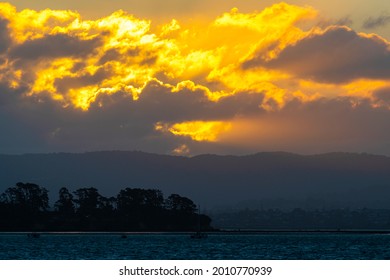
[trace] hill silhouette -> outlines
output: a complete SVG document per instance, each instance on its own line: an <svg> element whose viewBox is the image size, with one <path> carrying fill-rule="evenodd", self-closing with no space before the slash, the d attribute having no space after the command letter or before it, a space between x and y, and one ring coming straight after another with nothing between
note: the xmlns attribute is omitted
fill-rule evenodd
<svg viewBox="0 0 390 280"><path fill-rule="evenodd" d="M385 156L348 153L334 153L315 155L302 155L280 152L269 152L243 156L202 155L191 157L185 157L153 154L141 152L113 151L104 152L36 154L12 155L0 155L0 192L20 181L34 182L49 189L49 197L57 194L60 187L66 187L72 190L82 187L96 187L103 195L110 196L126 187L149 188L157 188L166 193L180 193L191 198L205 208L238 204L242 206L255 205L263 207L291 208L295 207L328 208L358 207L379 208L390 208L390 158Z"/></svg>

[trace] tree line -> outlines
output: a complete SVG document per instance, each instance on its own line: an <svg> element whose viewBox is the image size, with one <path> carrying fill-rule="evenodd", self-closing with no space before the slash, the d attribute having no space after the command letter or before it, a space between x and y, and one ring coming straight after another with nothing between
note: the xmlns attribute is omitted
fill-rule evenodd
<svg viewBox="0 0 390 280"><path fill-rule="evenodd" d="M159 189L123 188L115 197L104 197L95 187L80 188L72 192L64 187L59 190L58 199L54 204L54 208L49 207L48 190L36 184L19 182L13 187L8 188L0 196L0 231L191 231L199 229L199 224L203 230L210 230L211 219L205 215L198 215L197 207L191 199L173 193L166 198Z"/></svg>

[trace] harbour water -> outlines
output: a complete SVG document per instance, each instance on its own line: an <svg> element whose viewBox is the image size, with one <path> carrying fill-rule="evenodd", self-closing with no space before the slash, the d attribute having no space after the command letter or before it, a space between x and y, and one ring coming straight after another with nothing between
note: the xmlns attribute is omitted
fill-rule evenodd
<svg viewBox="0 0 390 280"><path fill-rule="evenodd" d="M355 260L390 259L390 235L386 234L338 233L283 233L257 233L243 234L237 233L223 234L219 233L209 234L207 238L197 239L192 239L188 233L176 234L169 233L127 234L125 238L118 233L104 234L78 233L67 234L53 233L41 234L39 238L27 237L27 233L0 233L0 259L15 259L30 260L34 259L49 260L70 260L91 259L95 260L138 259L198 259L202 260L213 259L250 259L254 260L269 259L309 260L330 259L336 260L343 259Z"/></svg>

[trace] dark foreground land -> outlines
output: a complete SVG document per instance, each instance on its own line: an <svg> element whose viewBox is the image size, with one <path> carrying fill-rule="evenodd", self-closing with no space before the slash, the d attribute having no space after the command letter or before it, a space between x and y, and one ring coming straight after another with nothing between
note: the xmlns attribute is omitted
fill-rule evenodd
<svg viewBox="0 0 390 280"><path fill-rule="evenodd" d="M48 190L33 183L17 183L15 187L8 188L0 197L0 232L21 231L45 232L52 231L88 231L93 232L100 231L107 232L118 231L122 232L133 231L193 231L199 229L210 230L211 219L207 216L198 214L197 206L188 198L173 193L165 199L160 190L152 189L127 188L120 191L116 197L103 197L96 188L81 188L72 193L66 188L60 188L59 197L54 205L54 209L49 208Z"/></svg>

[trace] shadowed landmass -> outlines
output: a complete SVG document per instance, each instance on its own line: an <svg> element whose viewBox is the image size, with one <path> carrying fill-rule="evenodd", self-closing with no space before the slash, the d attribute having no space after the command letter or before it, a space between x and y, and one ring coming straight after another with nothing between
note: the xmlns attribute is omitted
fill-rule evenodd
<svg viewBox="0 0 390 280"><path fill-rule="evenodd" d="M54 210L49 209L48 191L44 188L32 183L24 183L18 182L15 187L8 188L0 197L0 231L124 231L195 231L199 225L205 230L211 230L210 224L211 220L208 216L197 214L197 206L188 198L172 193L167 199L160 190L152 189L126 188L120 191L116 197L103 197L96 188L84 188L78 189L72 193L66 188L60 188L59 197L55 204Z"/></svg>
<svg viewBox="0 0 390 280"><path fill-rule="evenodd" d="M0 155L0 191L4 191L7 187L12 186L17 182L34 182L48 189L50 199L54 202L60 187L67 186L71 191L88 186L96 187L102 195L109 197L114 196L125 186L138 186L158 189L165 193L179 193L200 203L203 210L212 209L218 206L232 206L240 203L240 208L251 207L255 204L257 208L274 208L287 209L302 208L306 209L363 208L390 209L390 157L364 154L338 153L305 156L280 152L255 154L246 156L231 156L203 155L192 157L169 156L138 152L129 152L113 151L111 152L95 152L76 154L64 153L46 154Z"/></svg>

